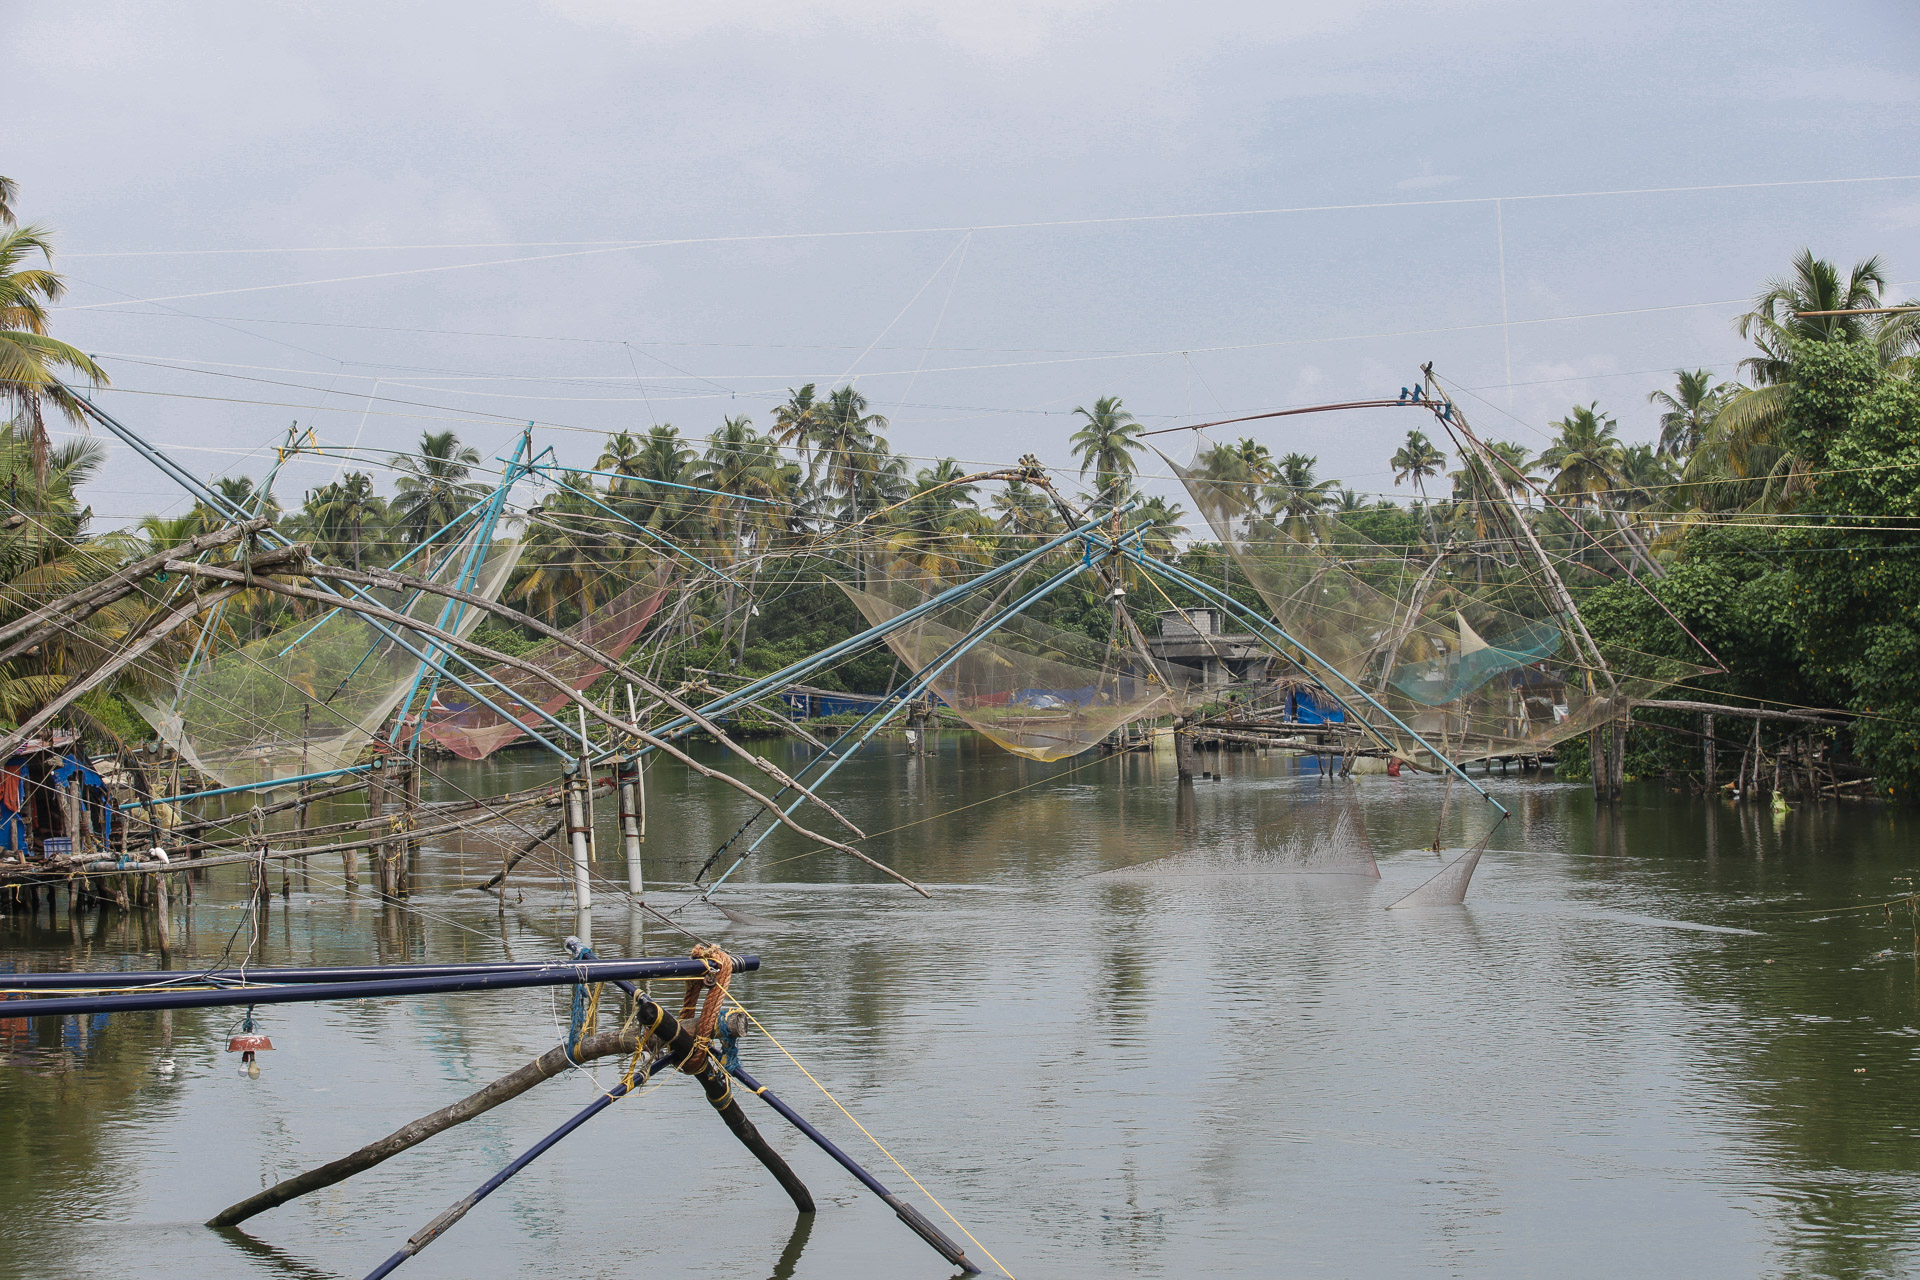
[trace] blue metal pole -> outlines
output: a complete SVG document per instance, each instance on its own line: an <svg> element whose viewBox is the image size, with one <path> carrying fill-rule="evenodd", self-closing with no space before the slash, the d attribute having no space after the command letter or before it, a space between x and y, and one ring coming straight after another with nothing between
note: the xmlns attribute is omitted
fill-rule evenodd
<svg viewBox="0 0 1920 1280"><path fill-rule="evenodd" d="M474 1191L413 1236L398 1250L367 1275L366 1280L382 1280L409 1259L429 1245L470 1210L588 1120L622 1097L645 1084L658 1066L671 1066L668 1062L649 1063L644 1071L636 1073L631 1085L623 1080L599 1095L590 1103L495 1174Z"/></svg>
<svg viewBox="0 0 1920 1280"><path fill-rule="evenodd" d="M170 797L156 797L153 803L176 803L182 801L259 790L273 789L292 784L369 771L376 766L367 764L276 779L268 783L228 787ZM142 807L147 801L135 800L119 804L118 808L123 811Z"/></svg>
<svg viewBox="0 0 1920 1280"><path fill-rule="evenodd" d="M921 1212L893 1193L788 1104L759 1082L743 1068L736 1065L728 1067L730 1073L847 1170L894 1211L896 1216L951 1263L960 1267L968 1274L981 1274L981 1269L967 1257L962 1249Z"/></svg>
<svg viewBox="0 0 1920 1280"><path fill-rule="evenodd" d="M148 987L175 988L206 985L318 983L405 978L448 977L466 974L511 973L551 966L552 961L506 962L352 966L228 968L209 970L182 969L143 971L65 971L0 975L0 990L25 991L73 989L99 991Z"/></svg>
<svg viewBox="0 0 1920 1280"><path fill-rule="evenodd" d="M485 505L476 536L454 585L458 590L470 590L480 565L491 546L500 511L507 494L524 470L521 463L529 441L524 433L519 440L503 474L501 482ZM437 627L442 630L455 630L469 607L465 602L447 598L442 601ZM407 744L409 754L417 745L420 731L438 687L438 672L428 684L427 699ZM411 709L425 671L424 667L418 668L400 707L402 725ZM444 646L433 646L429 652L444 652ZM398 729L394 741L398 746Z"/></svg>
<svg viewBox="0 0 1920 1280"><path fill-rule="evenodd" d="M407 978L222 988L198 991L169 989L105 995L0 1001L0 1020L169 1009L317 1002L563 985L621 979L641 980L703 977L710 971L704 962L689 957L664 960L592 961L524 967L509 970ZM758 968L758 957L745 956L736 967L736 972Z"/></svg>

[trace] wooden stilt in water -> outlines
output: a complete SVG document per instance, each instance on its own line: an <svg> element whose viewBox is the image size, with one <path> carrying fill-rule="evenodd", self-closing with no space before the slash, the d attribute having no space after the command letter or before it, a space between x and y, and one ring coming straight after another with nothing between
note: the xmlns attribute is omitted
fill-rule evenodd
<svg viewBox="0 0 1920 1280"><path fill-rule="evenodd" d="M398 896L410 897L414 886L421 843L410 835L414 831L421 795L421 770L417 755L407 766L404 796L403 822L407 837L403 842L402 869Z"/></svg>
<svg viewBox="0 0 1920 1280"><path fill-rule="evenodd" d="M1624 793L1624 767L1631 716L1630 707L1611 724L1611 745L1609 763L1609 773L1608 798L1610 802L1621 801Z"/></svg>
<svg viewBox="0 0 1920 1280"><path fill-rule="evenodd" d="M169 883L169 877L162 875L151 876L155 900L158 940L160 953L163 958L171 955Z"/></svg>
<svg viewBox="0 0 1920 1280"><path fill-rule="evenodd" d="M394 892L393 871L391 864L391 845L383 840L372 846L375 886L382 897L392 898ZM385 816L389 787L385 768L377 768L369 774L368 791L369 817L378 820Z"/></svg>
<svg viewBox="0 0 1920 1280"><path fill-rule="evenodd" d="M1718 756L1715 723L1715 717L1711 714L1703 714L1702 719L1703 778L1706 792L1710 794L1717 790L1717 772Z"/></svg>
<svg viewBox="0 0 1920 1280"><path fill-rule="evenodd" d="M1174 720L1173 733L1177 775L1179 781L1189 782L1194 778L1196 752L1188 731L1189 721L1184 717Z"/></svg>

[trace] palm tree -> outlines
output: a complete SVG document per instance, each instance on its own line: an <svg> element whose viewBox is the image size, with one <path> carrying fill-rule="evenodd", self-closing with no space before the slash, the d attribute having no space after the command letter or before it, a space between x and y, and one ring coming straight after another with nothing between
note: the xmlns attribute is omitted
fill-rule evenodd
<svg viewBox="0 0 1920 1280"><path fill-rule="evenodd" d="M1349 515L1368 509L1364 495L1350 487L1340 486L1333 491L1330 496L1329 509L1339 515Z"/></svg>
<svg viewBox="0 0 1920 1280"><path fill-rule="evenodd" d="M1663 410L1660 417L1661 434L1657 452L1666 457L1685 458L1691 455L1705 439L1715 418L1728 399L1740 389L1737 385L1725 382L1715 383L1707 369L1692 370L1676 370L1676 386L1674 392L1656 391L1648 394L1648 401Z"/></svg>
<svg viewBox="0 0 1920 1280"><path fill-rule="evenodd" d="M1715 415L1704 440L1691 459L1685 478L1695 489L1699 506L1773 508L1797 499L1813 486L1800 460L1780 439L1796 344L1819 341L1857 343L1871 346L1881 366L1902 376L1912 372L1920 345L1920 311L1888 316L1803 314L1824 311L1853 311L1881 306L1887 273L1876 256L1857 263L1843 280L1835 265L1802 250L1789 275L1771 279L1750 310L1735 323L1740 334L1753 340L1760 352L1741 363L1756 385L1733 392Z"/></svg>
<svg viewBox="0 0 1920 1280"><path fill-rule="evenodd" d="M807 462L815 440L815 433L819 424L816 415L820 407L815 397L815 384L809 382L797 390L789 388L787 401L775 408L772 437L777 444L794 448L803 462Z"/></svg>
<svg viewBox="0 0 1920 1280"><path fill-rule="evenodd" d="M901 508L899 524L889 543L894 556L907 562L922 580L949 581L983 566L990 559L991 535L995 523L975 505L972 495L976 485L959 482L965 473L955 459L946 458L916 472L911 495Z"/></svg>
<svg viewBox="0 0 1920 1280"><path fill-rule="evenodd" d="M642 446L630 432L623 430L611 436L595 464L595 469L612 473L624 478L633 478L639 475Z"/></svg>
<svg viewBox="0 0 1920 1280"><path fill-rule="evenodd" d="M1421 430L1409 430L1406 442L1390 459L1396 487L1404 481L1410 481L1420 497L1423 510L1427 505L1424 484L1426 480L1439 474L1446 463L1446 454L1435 446ZM1438 545L1437 531L1434 526L1431 510L1426 510L1426 515L1430 541Z"/></svg>
<svg viewBox="0 0 1920 1280"><path fill-rule="evenodd" d="M1536 462L1529 450L1521 444L1503 441L1488 441L1486 446L1492 457L1492 469L1501 486L1507 494L1524 502L1527 496L1542 478L1531 471Z"/></svg>
<svg viewBox="0 0 1920 1280"><path fill-rule="evenodd" d="M710 437L708 450L695 470L699 484L716 492L706 499L708 523L721 543L721 555L738 575L745 566L745 583L729 578L723 589L722 649L727 645L730 631L736 639L735 664L744 658L748 628L755 611L759 560L750 554L778 536L787 525L794 488L799 480L798 468L782 456L774 440L755 431L748 416L726 417L721 428ZM743 601L738 595L742 585L747 595Z"/></svg>
<svg viewBox="0 0 1920 1280"><path fill-rule="evenodd" d="M1273 478L1263 491L1267 503L1282 520L1296 522L1321 513L1336 501L1332 493L1336 482L1330 479L1322 480L1316 478L1317 457L1291 451L1282 457L1273 469Z"/></svg>
<svg viewBox="0 0 1920 1280"><path fill-rule="evenodd" d="M1070 437L1070 445L1081 461L1080 475L1084 478L1091 469L1095 475L1096 500L1117 506L1125 486L1135 472L1134 455L1145 449L1138 438L1144 430L1143 425L1123 409L1121 398L1109 396L1097 399L1092 410L1077 406L1073 412L1085 419L1085 424Z"/></svg>
<svg viewBox="0 0 1920 1280"><path fill-rule="evenodd" d="M1610 499L1618 488L1627 455L1617 436L1617 423L1609 416L1599 412L1595 401L1587 407L1574 406L1566 418L1548 424L1558 430L1558 435L1540 456L1539 465L1555 473L1551 491L1595 507L1615 525L1631 556L1642 563L1648 572L1658 577L1662 573L1630 526L1621 507Z"/></svg>
<svg viewBox="0 0 1920 1280"><path fill-rule="evenodd" d="M14 208L18 198L18 186L16 180L0 175L0 226L10 227L15 225L16 219Z"/></svg>
<svg viewBox="0 0 1920 1280"><path fill-rule="evenodd" d="M525 570L511 592L554 625L562 621L562 607L574 605L582 618L593 611L596 601L615 594L609 583L624 550L639 540L609 533L606 516L592 501L596 490L592 476L570 473L561 476L554 493L542 499L539 516L526 537L522 561Z"/></svg>
<svg viewBox="0 0 1920 1280"><path fill-rule="evenodd" d="M885 466L887 447L879 435L889 423L884 416L868 412L868 400L850 385L833 390L825 403L812 405L814 465L821 470L827 491L840 497L849 520L859 519L863 498L877 487L887 488L879 476L863 477L863 471L874 466ZM804 388L782 409L791 409L808 391ZM904 474L893 477L904 485Z"/></svg>
<svg viewBox="0 0 1920 1280"><path fill-rule="evenodd" d="M1242 486L1237 496L1247 500L1251 499L1253 489L1272 480L1276 473L1274 460L1268 448L1251 438L1243 438L1236 444L1220 444L1201 453L1196 460L1198 468L1207 480L1223 485Z"/></svg>
<svg viewBox="0 0 1920 1280"><path fill-rule="evenodd" d="M1061 532L1056 511L1046 496L1024 481L1011 479L991 501L995 529L1002 537L1002 553L1010 558Z"/></svg>
<svg viewBox="0 0 1920 1280"><path fill-rule="evenodd" d="M349 472L341 479L313 491L308 495L306 506L307 517L317 537L328 545L333 554L338 555L341 548L350 548L352 568L362 569L365 526L369 516L377 522L385 515L386 503L375 494L371 476L363 472Z"/></svg>
<svg viewBox="0 0 1920 1280"><path fill-rule="evenodd" d="M1891 316L1803 314L1811 312L1851 311L1879 307L1888 278L1877 255L1856 263L1843 284L1836 266L1804 250L1793 262L1792 275L1772 278L1749 311L1735 322L1739 334L1756 342L1761 354L1741 362L1758 387L1778 386L1790 380L1793 366L1792 343L1810 341L1864 342L1874 346L1883 366L1893 367L1920 348L1920 315L1909 313Z"/></svg>
<svg viewBox="0 0 1920 1280"><path fill-rule="evenodd" d="M91 510L79 504L77 488L95 477L106 458L105 450L93 440L73 440L45 451L45 483L24 487L18 482L36 454L36 429L20 421L0 423L0 470L8 475L6 495L11 518L0 526L0 621L11 621L102 578L120 566L132 551L150 549L125 534L89 535ZM137 594L123 598L60 630L32 650L0 663L0 719L17 724L119 649L149 615L153 598ZM125 712L112 706L114 690L151 684L171 663L170 644L121 673L112 684L95 689L72 706L73 717L112 737Z"/></svg>
<svg viewBox="0 0 1920 1280"><path fill-rule="evenodd" d="M75 422L85 421L81 401L59 380L62 372L84 378L96 386L108 385L107 373L81 350L47 335L50 305L65 294L64 279L50 270L53 254L48 232L39 226L12 227L12 189L0 191L8 229L0 233L0 396L25 420L31 437L31 467L37 486L46 486L51 443L44 426L43 404L50 403ZM25 265L37 254L48 265L40 267Z"/></svg>
<svg viewBox="0 0 1920 1280"><path fill-rule="evenodd" d="M400 457L398 467L404 474L396 481L397 495L391 505L395 528L408 541L416 545L438 537L445 527L478 502L487 491L484 485L468 481L472 467L482 462L477 449L461 446L454 430L422 433L418 455Z"/></svg>

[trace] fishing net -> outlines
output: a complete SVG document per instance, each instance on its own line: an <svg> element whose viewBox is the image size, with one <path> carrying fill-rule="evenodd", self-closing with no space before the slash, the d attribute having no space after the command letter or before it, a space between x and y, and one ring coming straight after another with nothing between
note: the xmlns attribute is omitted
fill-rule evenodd
<svg viewBox="0 0 1920 1280"><path fill-rule="evenodd" d="M1331 826L1326 826L1324 812L1312 805L1302 805L1298 792L1264 792L1256 809L1258 821L1254 834L1255 856L1273 870L1304 873L1349 874L1378 879L1380 875L1352 780L1331 782L1342 791Z"/></svg>
<svg viewBox="0 0 1920 1280"><path fill-rule="evenodd" d="M1389 909L1406 909L1462 905L1482 852L1477 846L1444 866L1424 883L1400 899L1389 905Z"/></svg>
<svg viewBox="0 0 1920 1280"><path fill-rule="evenodd" d="M1571 631L1576 622L1556 606L1526 548L1508 546L1491 553L1492 537L1442 535L1443 553L1382 546L1334 516L1287 516L1262 505L1258 486L1219 478L1169 461L1236 568L1258 592L1272 619L1323 662L1374 697L1416 733L1455 761L1534 753L1614 719L1621 707L1707 669L1697 665L1609 648L1607 669L1587 660ZM1363 718L1379 726L1409 760L1424 752L1416 740L1369 709ZM1453 572L1471 541L1475 550L1473 579ZM1315 668L1345 698L1347 688Z"/></svg>
<svg viewBox="0 0 1920 1280"><path fill-rule="evenodd" d="M438 645L424 636L338 609L244 644L226 645L223 633L231 630L223 611L212 614L185 669L161 683L173 691L170 699L134 700L135 708L198 772L224 786L255 786L277 779L337 769L352 764L410 692L432 683L432 674L382 629L383 625L420 653L436 653ZM488 599L496 599L519 558L522 543L498 527L489 541L477 529L434 557L425 578L438 584L458 584ZM368 592L374 603L455 635L465 635L486 616L479 608L424 592Z"/></svg>
<svg viewBox="0 0 1920 1280"><path fill-rule="evenodd" d="M424 736L464 759L480 759L525 736L521 729L457 687L443 688L421 731ZM666 587L650 580L631 586L592 611L567 632L570 637L619 661L655 615L667 592ZM525 723L536 717L532 706L554 714L569 700L553 690L552 685L512 667L487 668L487 683L472 681L491 701ZM607 668L558 641L550 641L519 657L578 690L587 689Z"/></svg>
<svg viewBox="0 0 1920 1280"><path fill-rule="evenodd" d="M961 720L1007 750L1038 761L1056 761L1084 752L1132 721L1175 711L1184 705L1188 677L1140 652L1122 627L1117 640L1101 641L1021 615L1007 620L934 679L932 689ZM909 671L917 673L934 664L1035 584L971 593L888 635L887 642ZM871 623L877 625L923 603L932 593L905 569L896 575L880 574L863 590L845 584L841 587Z"/></svg>

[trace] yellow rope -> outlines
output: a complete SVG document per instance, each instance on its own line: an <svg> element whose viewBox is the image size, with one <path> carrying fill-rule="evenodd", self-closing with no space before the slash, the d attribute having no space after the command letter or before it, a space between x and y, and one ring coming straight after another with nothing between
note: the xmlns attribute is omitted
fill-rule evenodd
<svg viewBox="0 0 1920 1280"><path fill-rule="evenodd" d="M1014 1280L1009 1270L887 1149L793 1054L734 996L730 1000L753 1024L845 1116L913 1185L953 1223L1008 1280Z"/></svg>

